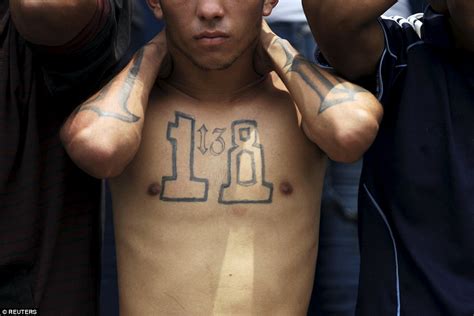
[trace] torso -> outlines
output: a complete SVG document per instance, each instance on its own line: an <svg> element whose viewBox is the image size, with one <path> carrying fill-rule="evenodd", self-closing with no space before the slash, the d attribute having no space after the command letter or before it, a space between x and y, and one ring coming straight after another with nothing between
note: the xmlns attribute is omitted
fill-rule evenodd
<svg viewBox="0 0 474 316"><path fill-rule="evenodd" d="M382 100L384 107L384 118L376 139L364 157L364 170L362 174L359 201L360 244L362 254L358 306L362 315L383 314L395 314L398 308L403 313L435 315L463 315L474 309L474 300L465 301L465 297L474 297L474 243L474 146L474 129L472 124L474 116L474 65L472 56L456 49L427 43L427 37L421 42L410 25L402 21L403 33L394 22L384 20L384 24L392 26L396 31L393 36L388 36L392 57L384 59L385 64L381 66L384 86ZM431 17L431 24L423 23L424 33L443 34L444 20L435 21ZM457 256L445 256L451 252Z"/></svg>
<svg viewBox="0 0 474 316"><path fill-rule="evenodd" d="M265 315L305 315L311 292L317 251L317 239L319 227L319 205L326 158L318 148L306 138L300 126L296 109L286 92L276 89L271 80L266 80L249 95L228 104L200 103L161 82L152 94L146 117L142 143L137 155L121 176L111 181L114 205L120 293L121 315L208 315L212 314Z"/></svg>

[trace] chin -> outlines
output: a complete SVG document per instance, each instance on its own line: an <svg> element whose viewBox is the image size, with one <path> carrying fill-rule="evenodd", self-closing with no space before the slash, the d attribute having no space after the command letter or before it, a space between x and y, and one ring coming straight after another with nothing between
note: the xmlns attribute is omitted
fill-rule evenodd
<svg viewBox="0 0 474 316"><path fill-rule="evenodd" d="M236 59L227 59L229 60L211 61L203 61L193 60L193 64L199 68L203 70L210 71L214 71L225 70L231 67L234 63Z"/></svg>

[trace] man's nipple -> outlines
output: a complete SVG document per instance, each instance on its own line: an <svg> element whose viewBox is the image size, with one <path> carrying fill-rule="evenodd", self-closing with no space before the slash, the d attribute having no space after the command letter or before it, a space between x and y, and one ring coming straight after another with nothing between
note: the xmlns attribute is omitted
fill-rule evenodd
<svg viewBox="0 0 474 316"><path fill-rule="evenodd" d="M147 191L148 195L152 196L156 196L160 194L161 192L161 185L155 182L151 184L150 184Z"/></svg>
<svg viewBox="0 0 474 316"><path fill-rule="evenodd" d="M286 196L290 196L293 192L293 187L290 182L286 181L284 181L280 183L279 189L282 194Z"/></svg>

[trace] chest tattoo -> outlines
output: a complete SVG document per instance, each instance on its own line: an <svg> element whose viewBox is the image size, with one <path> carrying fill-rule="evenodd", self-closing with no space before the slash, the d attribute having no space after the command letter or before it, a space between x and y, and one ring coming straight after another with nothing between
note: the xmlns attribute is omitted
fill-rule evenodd
<svg viewBox="0 0 474 316"><path fill-rule="evenodd" d="M205 178L200 178L195 175L195 146L201 155L209 154L213 156L221 156L227 149L227 174L226 181L220 185L218 203L224 204L257 203L272 203L273 191L273 183L266 181L265 170L264 146L260 143L257 122L253 120L237 120L232 122L230 128L232 143L228 149L224 137L228 127L216 128L210 133L205 123L197 130L195 117L181 112L175 112L175 122L168 122L167 139L172 147L172 166L171 175L162 176L160 197L161 201L186 202L204 202L208 200L209 180ZM187 167L178 169L178 165ZM194 140L198 140L197 148Z"/></svg>

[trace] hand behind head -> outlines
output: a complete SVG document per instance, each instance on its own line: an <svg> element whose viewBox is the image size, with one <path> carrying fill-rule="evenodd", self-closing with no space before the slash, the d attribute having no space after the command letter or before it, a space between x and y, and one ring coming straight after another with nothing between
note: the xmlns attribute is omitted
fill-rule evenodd
<svg viewBox="0 0 474 316"><path fill-rule="evenodd" d="M159 51L166 51L165 57L161 60L158 59L156 62L160 63L160 67L159 71L158 78L162 79L166 79L171 75L173 68L173 62L168 50L166 32L166 28L164 28L146 45L152 45L156 46Z"/></svg>
<svg viewBox="0 0 474 316"><path fill-rule="evenodd" d="M273 70L273 64L271 59L269 55L268 49L271 43L276 36L272 31L265 20L263 20L261 34L259 43L256 48L253 63L254 69L258 74L263 75L267 74Z"/></svg>

